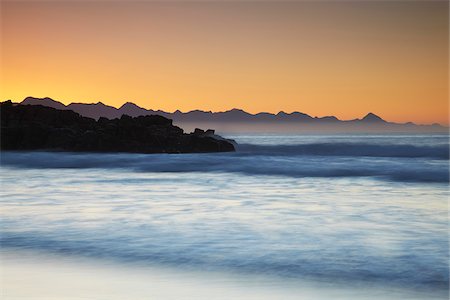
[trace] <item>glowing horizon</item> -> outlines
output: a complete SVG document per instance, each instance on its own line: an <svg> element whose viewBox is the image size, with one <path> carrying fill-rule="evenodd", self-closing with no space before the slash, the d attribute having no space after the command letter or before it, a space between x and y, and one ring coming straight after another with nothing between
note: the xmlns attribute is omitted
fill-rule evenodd
<svg viewBox="0 0 450 300"><path fill-rule="evenodd" d="M164 3L160 2L26 2L4 1L2 5L2 85L1 100L22 101L26 96L49 97L64 104L100 102L117 107L128 101L147 109L170 111L189 111L197 109L216 112L238 108L253 114L261 112L277 113L298 111L319 117L333 115L342 120L358 119L371 112L389 121L402 123L411 121L418 124L449 124L448 87L448 1L380 2L376 1L259 3L239 2Z"/></svg>

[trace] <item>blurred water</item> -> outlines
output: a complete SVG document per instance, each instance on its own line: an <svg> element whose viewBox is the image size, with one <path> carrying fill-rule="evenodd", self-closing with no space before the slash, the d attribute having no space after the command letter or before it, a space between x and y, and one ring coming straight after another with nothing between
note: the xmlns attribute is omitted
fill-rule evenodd
<svg viewBox="0 0 450 300"><path fill-rule="evenodd" d="M365 284L402 287L411 290L440 291L443 300L448 296L448 229L448 136L278 136L233 136L240 145L237 153L177 155L91 154L10 152L2 153L1 188L1 241L3 250L23 250L108 260L141 265L166 266L201 271L233 272L245 275L260 274L295 280L305 279L345 284Z"/></svg>

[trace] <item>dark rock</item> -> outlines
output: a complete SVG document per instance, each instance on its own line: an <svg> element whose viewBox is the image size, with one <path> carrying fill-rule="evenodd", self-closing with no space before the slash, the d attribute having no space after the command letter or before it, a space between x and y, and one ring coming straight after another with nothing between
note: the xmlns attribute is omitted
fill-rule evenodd
<svg viewBox="0 0 450 300"><path fill-rule="evenodd" d="M206 132L204 130L197 128L195 128L193 134L196 135L202 135Z"/></svg>
<svg viewBox="0 0 450 300"><path fill-rule="evenodd" d="M15 105L10 100L0 104L1 116L1 150L48 150L71 151L116 152L161 153L223 152L228 151L236 151L232 142L215 135L213 130L204 131L198 128L191 134L185 134L182 129L172 124L172 120L158 115L139 116L134 118L123 114L120 119L114 119L110 120L102 117L97 121L93 119L81 116L77 113L70 110L62 110L36 105Z"/></svg>

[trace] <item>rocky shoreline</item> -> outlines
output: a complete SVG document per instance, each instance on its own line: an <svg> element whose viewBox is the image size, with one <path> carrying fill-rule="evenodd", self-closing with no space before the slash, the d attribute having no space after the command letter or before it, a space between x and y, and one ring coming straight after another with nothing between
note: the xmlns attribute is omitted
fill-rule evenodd
<svg viewBox="0 0 450 300"><path fill-rule="evenodd" d="M113 119L101 118L96 120L82 116L72 110L60 110L38 105L26 105L14 104L10 101L0 102L1 116L1 150L35 150L58 151L91 152L122 152L145 153L191 153L214 152L226 152L235 151L234 141L228 140L214 134L214 130L204 131L198 128L191 134L184 133L183 129L173 125L172 120L158 115L154 115L135 117L124 115L120 118Z"/></svg>

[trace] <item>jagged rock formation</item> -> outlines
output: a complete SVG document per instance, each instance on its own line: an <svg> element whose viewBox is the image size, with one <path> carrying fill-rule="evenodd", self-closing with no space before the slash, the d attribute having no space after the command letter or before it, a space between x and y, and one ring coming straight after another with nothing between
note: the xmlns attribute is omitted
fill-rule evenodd
<svg viewBox="0 0 450 300"><path fill-rule="evenodd" d="M216 136L212 130L206 131L200 130L190 134L184 133L182 129L172 124L172 120L158 115L141 116L134 118L126 115L112 120L102 117L97 120L81 116L77 113L70 110L60 110L39 105L17 105L9 101L0 103L1 115L1 150L46 150L69 151L114 152L161 153L225 152L235 150L232 141Z"/></svg>

